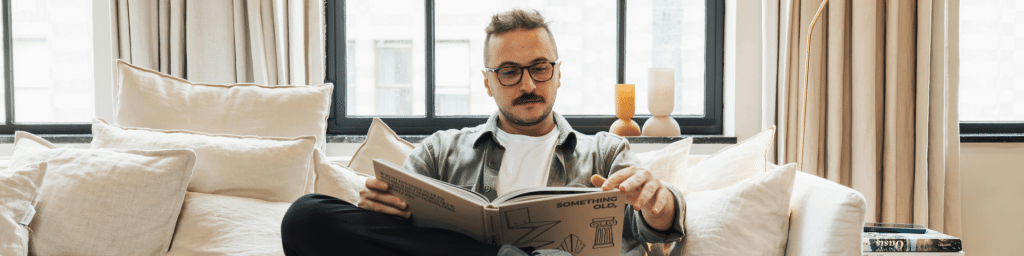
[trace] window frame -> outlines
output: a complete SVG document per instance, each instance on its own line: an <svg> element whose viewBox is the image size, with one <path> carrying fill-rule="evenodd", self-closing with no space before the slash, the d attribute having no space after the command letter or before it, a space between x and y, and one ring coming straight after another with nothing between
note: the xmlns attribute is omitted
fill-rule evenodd
<svg viewBox="0 0 1024 256"><path fill-rule="evenodd" d="M17 131L24 131L37 134L91 134L91 123L53 123L49 122L39 123L18 123L15 118L15 93L13 71L13 45L11 13L11 0L2 0L2 17L3 21L2 28L4 58L3 56L4 65L3 72L5 84L5 91L4 100L6 116L5 121L0 127L0 134L13 134Z"/></svg>
<svg viewBox="0 0 1024 256"><path fill-rule="evenodd" d="M723 115L724 103L723 86L724 80L725 0L706 0L705 75L705 116L672 116L680 125L682 134L723 134ZM332 135L349 134L366 134L373 118L368 116L346 116L347 110L347 89L346 36L346 0L325 0L325 21L326 83L333 83L332 107L328 121L327 133ZM477 115L453 116L437 116L435 104L436 91L435 76L435 43L434 26L435 8L433 0L424 0L425 18L425 116L384 116L380 117L393 130L399 134L431 134L439 130L456 129L475 126L484 123L488 117ZM617 118L610 113L609 115L568 115L564 116L577 132L592 134L602 131L608 131L610 126ZM626 0L617 0L617 83L624 83L625 78L626 20ZM635 115L632 119L641 125L652 115Z"/></svg>

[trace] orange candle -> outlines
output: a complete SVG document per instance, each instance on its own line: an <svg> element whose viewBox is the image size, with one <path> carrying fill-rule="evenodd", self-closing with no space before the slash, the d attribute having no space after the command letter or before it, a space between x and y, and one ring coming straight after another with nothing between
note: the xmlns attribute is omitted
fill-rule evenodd
<svg viewBox="0 0 1024 256"><path fill-rule="evenodd" d="M626 120L632 118L635 114L635 86L632 84L616 84L616 117L622 120Z"/></svg>

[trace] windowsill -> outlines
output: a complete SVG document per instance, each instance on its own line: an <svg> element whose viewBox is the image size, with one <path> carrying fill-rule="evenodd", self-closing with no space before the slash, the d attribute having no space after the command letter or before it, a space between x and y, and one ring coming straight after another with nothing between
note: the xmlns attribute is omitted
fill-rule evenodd
<svg viewBox="0 0 1024 256"><path fill-rule="evenodd" d="M735 136L714 135L685 135L673 137L650 137L646 136L624 137L632 144L666 144L671 143L691 137L694 139L694 144L735 144L737 139ZM90 143L92 139L92 135L88 134L39 134L39 136L54 144L86 144ZM366 135L327 135L327 143L361 143L366 139ZM399 135L399 137L412 143L419 143L429 135ZM0 143L13 143L14 139L14 135L0 135Z"/></svg>
<svg viewBox="0 0 1024 256"><path fill-rule="evenodd" d="M963 143L1019 143L1024 142L1024 133L960 133L960 142Z"/></svg>

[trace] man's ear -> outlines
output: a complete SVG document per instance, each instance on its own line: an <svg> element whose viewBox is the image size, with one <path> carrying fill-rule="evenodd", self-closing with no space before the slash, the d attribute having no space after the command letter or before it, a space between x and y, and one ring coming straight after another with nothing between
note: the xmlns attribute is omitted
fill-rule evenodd
<svg viewBox="0 0 1024 256"><path fill-rule="evenodd" d="M484 79L484 85L487 90L487 93L489 97L493 97L489 83L489 80L487 76L487 72L485 71L481 71L483 75Z"/></svg>

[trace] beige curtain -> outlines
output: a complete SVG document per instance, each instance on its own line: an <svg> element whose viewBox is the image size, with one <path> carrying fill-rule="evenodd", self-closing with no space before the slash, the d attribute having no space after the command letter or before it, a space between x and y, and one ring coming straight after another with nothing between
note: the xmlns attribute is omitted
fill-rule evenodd
<svg viewBox="0 0 1024 256"><path fill-rule="evenodd" d="M961 209L959 159L959 135L957 109L958 82L958 65L957 0L830 0L817 23L809 43L811 47L807 96L806 131L801 130L801 102L808 28L822 0L766 0L766 4L777 2L779 17L776 31L767 23L766 33L777 32L777 57L777 68L767 68L777 83L775 117L779 130L776 155L778 162L797 162L800 143L804 143L803 171L849 186L863 193L868 201L867 222L917 223L954 236L961 236Z"/></svg>
<svg viewBox="0 0 1024 256"><path fill-rule="evenodd" d="M253 83L271 85L293 85L320 84L324 82L324 43L323 0L113 0L112 10L115 30L116 57L132 63L197 82L218 83Z"/></svg>

